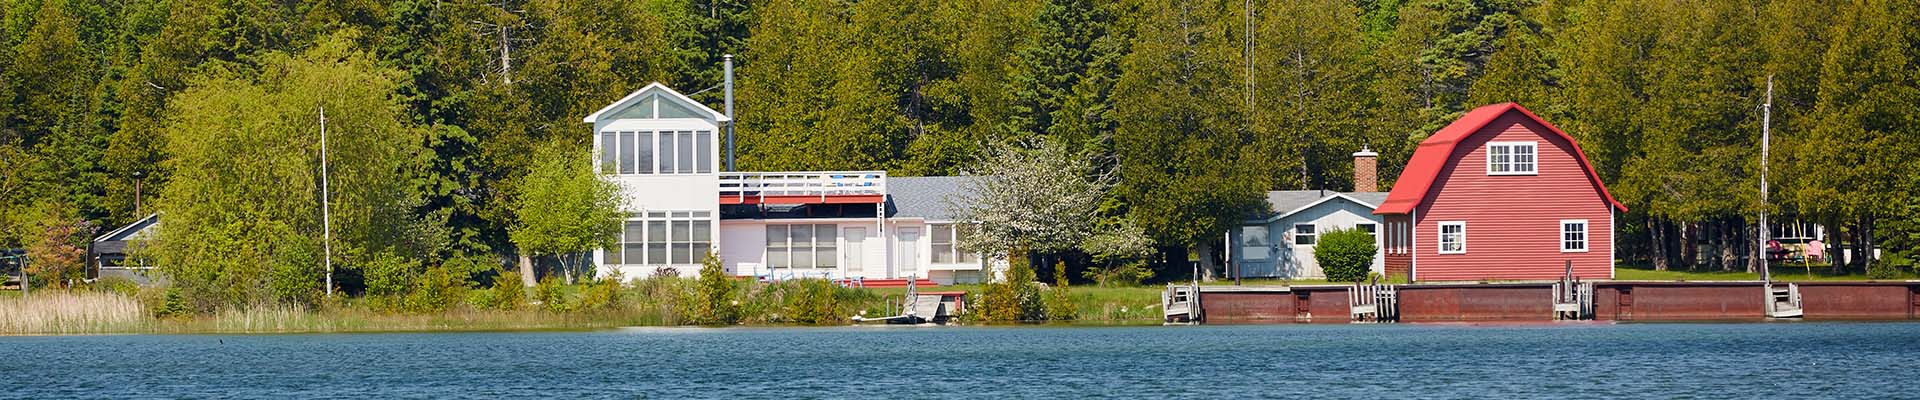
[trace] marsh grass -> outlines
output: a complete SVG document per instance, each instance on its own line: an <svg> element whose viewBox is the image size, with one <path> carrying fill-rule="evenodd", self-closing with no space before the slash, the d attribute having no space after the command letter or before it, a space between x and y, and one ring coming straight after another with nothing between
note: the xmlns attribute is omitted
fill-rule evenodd
<svg viewBox="0 0 1920 400"><path fill-rule="evenodd" d="M34 292L27 296L0 297L0 334L75 334L135 331L145 328L151 321L142 305L134 298L114 293L75 291L47 290Z"/></svg>

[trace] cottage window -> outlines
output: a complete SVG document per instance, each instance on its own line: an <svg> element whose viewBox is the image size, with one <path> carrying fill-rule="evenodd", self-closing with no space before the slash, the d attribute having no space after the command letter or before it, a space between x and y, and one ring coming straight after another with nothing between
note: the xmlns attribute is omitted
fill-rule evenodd
<svg viewBox="0 0 1920 400"><path fill-rule="evenodd" d="M1264 225L1254 225L1252 226L1242 226L1241 231L1241 253L1244 259L1252 261L1259 261L1266 260L1270 257L1271 243L1269 236L1269 228Z"/></svg>
<svg viewBox="0 0 1920 400"><path fill-rule="evenodd" d="M1315 225L1311 224L1295 224L1294 228L1295 244L1304 246L1309 245L1315 245L1317 242L1317 233Z"/></svg>
<svg viewBox="0 0 1920 400"><path fill-rule="evenodd" d="M703 211L689 212L651 212L642 217L625 221L616 245L603 251L602 263L606 265L645 265L696 264L705 262L711 247L711 213Z"/></svg>
<svg viewBox="0 0 1920 400"><path fill-rule="evenodd" d="M960 229L958 224L932 224L929 228L932 234L931 241L933 264L976 263L981 259L979 254L966 252L959 249L958 242L964 231Z"/></svg>
<svg viewBox="0 0 1920 400"><path fill-rule="evenodd" d="M1533 142L1490 142L1487 146L1487 170L1489 175L1537 175L1537 144Z"/></svg>
<svg viewBox="0 0 1920 400"><path fill-rule="evenodd" d="M1561 252L1587 252L1589 248L1588 245L1588 220L1563 220L1560 222Z"/></svg>
<svg viewBox="0 0 1920 400"><path fill-rule="evenodd" d="M767 265L771 268L836 268L838 259L836 224L791 224L789 225L770 225L766 226L767 240Z"/></svg>
<svg viewBox="0 0 1920 400"><path fill-rule="evenodd" d="M1369 223L1360 223L1356 224L1356 228L1360 229L1366 232L1371 236L1377 241L1379 237L1377 224Z"/></svg>
<svg viewBox="0 0 1920 400"><path fill-rule="evenodd" d="M1441 222L1439 225L1438 249L1440 254L1464 254L1466 246L1465 221L1451 221L1449 222Z"/></svg>

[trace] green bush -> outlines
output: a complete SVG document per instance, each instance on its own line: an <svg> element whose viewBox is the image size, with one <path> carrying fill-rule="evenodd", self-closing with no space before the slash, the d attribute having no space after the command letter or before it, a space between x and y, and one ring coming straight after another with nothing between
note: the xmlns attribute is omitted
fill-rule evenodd
<svg viewBox="0 0 1920 400"><path fill-rule="evenodd" d="M1073 299L1069 289L1069 283L1064 262L1057 262L1055 266L1056 283L1047 293L1045 304L1047 318L1051 320L1072 320L1077 318L1078 308Z"/></svg>
<svg viewBox="0 0 1920 400"><path fill-rule="evenodd" d="M726 274L717 255L710 252L700 271L697 284L697 291L693 309L694 322L703 325L733 325L739 321L739 306L735 285L732 278Z"/></svg>
<svg viewBox="0 0 1920 400"><path fill-rule="evenodd" d="M380 252L371 257L360 265L364 280L366 293L370 301L377 306L388 309L397 309L404 305L404 299L414 286L414 279L424 271L419 262L402 257L392 252Z"/></svg>
<svg viewBox="0 0 1920 400"><path fill-rule="evenodd" d="M1083 277L1094 282L1100 287L1138 286L1144 281L1153 277L1154 271L1146 266L1145 262L1137 261L1130 261L1103 267L1093 267L1083 271Z"/></svg>
<svg viewBox="0 0 1920 400"><path fill-rule="evenodd" d="M1328 281L1337 282L1361 282L1369 276L1377 249L1372 235L1365 231L1353 228L1332 230L1322 233L1314 247L1314 256L1323 270Z"/></svg>
<svg viewBox="0 0 1920 400"><path fill-rule="evenodd" d="M1035 275L1023 253L1015 252L1009 255L1009 267L1000 279L990 281L982 285L981 293L971 305L970 318L981 321L1025 321L1042 320L1046 318L1046 310L1044 302L1039 293Z"/></svg>
<svg viewBox="0 0 1920 400"><path fill-rule="evenodd" d="M89 287L96 291L119 294L129 296L139 296L140 288L134 281L129 278L121 276L105 276L97 279Z"/></svg>
<svg viewBox="0 0 1920 400"><path fill-rule="evenodd" d="M840 287L829 280L821 279L794 280L782 290L784 297L784 308L789 322L813 325L837 323L843 321L845 317L840 310L839 291Z"/></svg>
<svg viewBox="0 0 1920 400"><path fill-rule="evenodd" d="M458 302L470 286L466 270L462 269L457 270L443 265L429 268L417 280L418 284L408 296L407 307L411 311L434 312L445 311Z"/></svg>
<svg viewBox="0 0 1920 400"><path fill-rule="evenodd" d="M1867 278L1875 280L1889 280L1905 278L1908 274L1901 266L1888 262L1882 261L1871 265L1867 273Z"/></svg>
<svg viewBox="0 0 1920 400"><path fill-rule="evenodd" d="M549 276L540 280L534 291L534 299L550 312L566 312L572 310L561 282L555 276Z"/></svg>
<svg viewBox="0 0 1920 400"><path fill-rule="evenodd" d="M602 310L619 308L623 297L621 281L624 277L616 269L609 272L609 276L599 279L586 288L576 310Z"/></svg>
<svg viewBox="0 0 1920 400"><path fill-rule="evenodd" d="M518 272L509 270L502 273L495 278L492 288L486 291L484 296L475 305L485 309L502 310L516 310L523 306L526 301L525 288L521 281L521 277Z"/></svg>

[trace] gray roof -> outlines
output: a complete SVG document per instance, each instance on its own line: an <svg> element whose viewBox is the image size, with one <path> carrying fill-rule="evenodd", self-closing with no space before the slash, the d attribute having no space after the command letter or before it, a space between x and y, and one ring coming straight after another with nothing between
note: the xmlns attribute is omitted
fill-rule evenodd
<svg viewBox="0 0 1920 400"><path fill-rule="evenodd" d="M921 218L929 220L952 220L956 212L950 208L949 199L960 202L970 183L979 178L972 176L940 176L938 177L888 177L887 182L889 218Z"/></svg>
<svg viewBox="0 0 1920 400"><path fill-rule="evenodd" d="M1315 190L1286 190L1284 191L1268 191L1267 198L1271 213L1275 214L1286 213L1317 202L1324 198L1338 193L1369 204L1376 207L1386 200L1388 192L1339 192Z"/></svg>

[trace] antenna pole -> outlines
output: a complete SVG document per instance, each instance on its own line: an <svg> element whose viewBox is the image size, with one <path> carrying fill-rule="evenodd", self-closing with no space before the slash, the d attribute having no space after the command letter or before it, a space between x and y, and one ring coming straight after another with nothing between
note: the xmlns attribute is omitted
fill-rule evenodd
<svg viewBox="0 0 1920 400"><path fill-rule="evenodd" d="M1766 100L1763 106L1763 129L1761 141L1760 176L1760 197L1762 205L1759 215L1759 246L1761 257L1761 263L1760 273L1762 280L1770 282L1770 267L1768 258L1770 250L1767 245L1770 240L1771 233L1767 221L1769 203L1768 194L1769 190L1767 178L1768 172L1767 164L1769 156L1771 103L1773 87L1771 74L1767 79Z"/></svg>
<svg viewBox="0 0 1920 400"><path fill-rule="evenodd" d="M323 220L323 264L326 272L325 281L325 293L328 298L332 298L334 290L333 279L333 270L331 262L330 209L330 191L328 179L328 163L326 139L326 118L323 105L319 109L321 156L321 180L322 198L321 204Z"/></svg>

